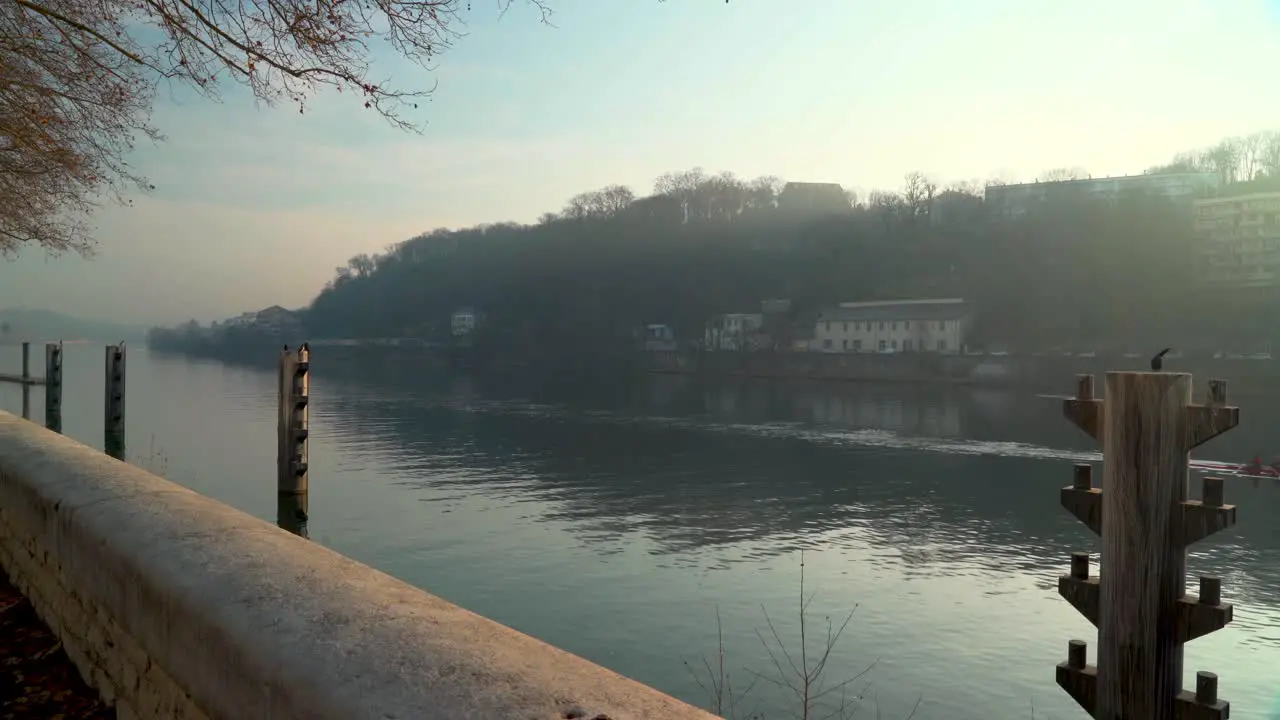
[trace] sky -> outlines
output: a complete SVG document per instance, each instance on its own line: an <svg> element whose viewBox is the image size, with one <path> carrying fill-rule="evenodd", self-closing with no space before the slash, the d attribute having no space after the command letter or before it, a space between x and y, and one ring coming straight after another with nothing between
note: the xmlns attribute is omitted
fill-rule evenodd
<svg viewBox="0 0 1280 720"><path fill-rule="evenodd" d="M374 72L403 86L437 88L411 119L426 122L421 135L394 130L349 95L320 96L300 115L293 106L257 107L243 91L227 89L220 104L183 92L161 98L153 118L168 139L139 149L134 160L158 188L129 207L107 207L96 216L98 251L92 259L27 250L16 261L0 262L0 307L37 307L94 319L154 324L223 318L275 304L304 307L351 255L371 253L430 229L509 220L528 222L579 192L618 182L646 194L662 172L695 167L803 181L839 182L860 192L900 186L905 173L920 169L943 181L994 178L1029 181L1051 167L1082 167L1095 176L1134 173L1227 136L1280 128L1280 98L1273 79L1280 56L1280 0L754 0L547 0L555 13L550 27L519 1L500 17L494 0L473 0L466 33L428 72L390 55L377 57Z"/></svg>

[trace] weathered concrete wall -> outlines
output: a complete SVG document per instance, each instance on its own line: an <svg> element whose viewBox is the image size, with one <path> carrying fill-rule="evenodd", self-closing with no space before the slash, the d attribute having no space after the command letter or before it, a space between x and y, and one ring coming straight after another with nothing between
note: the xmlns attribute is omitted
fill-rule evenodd
<svg viewBox="0 0 1280 720"><path fill-rule="evenodd" d="M472 613L272 525L0 411L0 562L56 633L87 680L117 706L121 718L273 718L409 720L611 718L712 718L707 714L631 680Z"/></svg>

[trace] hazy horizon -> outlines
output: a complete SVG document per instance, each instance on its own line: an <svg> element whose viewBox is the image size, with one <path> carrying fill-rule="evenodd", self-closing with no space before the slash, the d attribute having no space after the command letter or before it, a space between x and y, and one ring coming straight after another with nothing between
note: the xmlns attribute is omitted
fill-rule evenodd
<svg viewBox="0 0 1280 720"><path fill-rule="evenodd" d="M696 166L793 180L838 182L856 191L899 187L904 173L922 169L945 182L993 177L1027 182L1051 167L1081 167L1096 176L1138 173L1181 152L1280 124L1280 98L1265 92L1280 44L1275 3L1264 0L1039 4L984 0L950 6L916 0L860 3L813 0L786 13L752 2L636 2L617 9L580 0L554 0L554 27L543 26L520 2L501 20L489 4L477 5L468 32L429 75L385 57L377 73L416 87L439 85L421 111L428 124L421 136L396 132L348 96L321 97L301 116L293 107L255 108L245 93L227 88L222 105L183 93L159 103L154 118L169 140L139 149L134 159L158 187L131 208L106 208L98 217L98 257L48 257L32 248L0 268L0 308L26 306L97 320L142 324L218 319L275 304L292 307L305 305L349 256L375 251L433 228L512 220L527 223L581 191L621 182L643 196L660 173Z"/></svg>

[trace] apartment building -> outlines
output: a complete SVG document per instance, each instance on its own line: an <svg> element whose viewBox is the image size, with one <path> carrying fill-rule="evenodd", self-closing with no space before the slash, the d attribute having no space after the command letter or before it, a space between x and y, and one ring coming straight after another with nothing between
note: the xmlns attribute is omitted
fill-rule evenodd
<svg viewBox="0 0 1280 720"><path fill-rule="evenodd" d="M841 303L838 307L822 311L817 321L810 350L824 352L922 352L955 353L963 349L970 322L970 308L963 299L918 299L912 300Z"/></svg>
<svg viewBox="0 0 1280 720"><path fill-rule="evenodd" d="M1194 223L1199 242L1197 246L1201 283L1210 287L1253 288L1274 287L1280 277L1280 190L1197 200L1194 204Z"/></svg>
<svg viewBox="0 0 1280 720"><path fill-rule="evenodd" d="M990 186L986 189L985 199L989 212L1008 217L1015 217L1026 214L1038 204L1057 197L1087 197L1114 201L1128 193L1144 193L1190 204L1194 199L1212 192L1221 182L1217 173L1178 173L1150 174Z"/></svg>
<svg viewBox="0 0 1280 720"><path fill-rule="evenodd" d="M764 313L726 313L714 317L707 322L704 333L703 346L705 350L738 351L756 349L768 343L761 337L764 323Z"/></svg>

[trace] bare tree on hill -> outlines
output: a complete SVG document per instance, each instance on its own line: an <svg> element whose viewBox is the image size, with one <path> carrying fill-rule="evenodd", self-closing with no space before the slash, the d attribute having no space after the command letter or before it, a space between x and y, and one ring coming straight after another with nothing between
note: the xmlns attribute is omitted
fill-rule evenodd
<svg viewBox="0 0 1280 720"><path fill-rule="evenodd" d="M1039 179L1042 182L1060 182L1083 179L1090 177L1086 170L1076 167L1063 167L1049 170L1043 173Z"/></svg>

